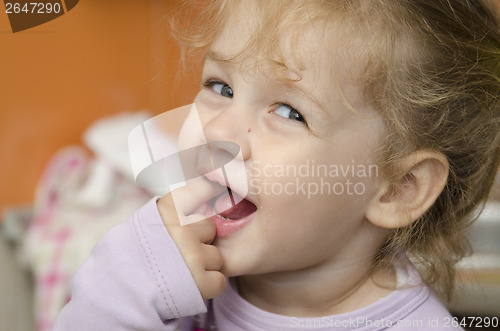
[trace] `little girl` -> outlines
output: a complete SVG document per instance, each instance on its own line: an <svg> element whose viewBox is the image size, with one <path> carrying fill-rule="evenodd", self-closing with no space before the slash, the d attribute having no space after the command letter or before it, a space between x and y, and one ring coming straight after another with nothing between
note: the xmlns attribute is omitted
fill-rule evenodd
<svg viewBox="0 0 500 331"><path fill-rule="evenodd" d="M229 141L240 145L247 181L231 184L230 191L245 198L232 209L224 192L227 180L211 173L176 191L175 205L171 194L154 199L104 237L72 281L72 299L62 312L54 330L343 330L352 329L373 330L390 329L431 330L460 329L439 300L451 298L456 262L468 252L463 230L471 221L469 214L485 201L499 163L500 36L494 13L485 0L361 0L256 1L218 0L185 5L174 23L174 32L186 49L200 49L204 55L202 86L195 102L207 141ZM207 216L203 221L180 226L200 214ZM248 194L241 193L244 185L249 187Z"/></svg>

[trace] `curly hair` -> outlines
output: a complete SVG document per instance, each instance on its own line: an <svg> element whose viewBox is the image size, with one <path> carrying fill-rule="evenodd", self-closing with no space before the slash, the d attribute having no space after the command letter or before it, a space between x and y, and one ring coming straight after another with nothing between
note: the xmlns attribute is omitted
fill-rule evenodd
<svg viewBox="0 0 500 331"><path fill-rule="evenodd" d="M351 68L362 90L365 102L378 111L385 124L385 140L380 151L382 168L387 178L395 183L402 175L397 161L417 150L431 150L445 155L449 163L449 174L446 186L432 207L417 220L406 226L392 231L381 249L373 266L381 266L403 252L417 268L426 283L447 298L451 297L456 272L455 265L469 250L464 231L474 218L474 212L486 199L498 168L500 157L500 31L493 7L487 1L473 0L364 0L258 1L258 25L245 49L238 56L247 56L252 50L257 59L266 59L279 70L296 70L300 77L300 70L290 67L290 58L295 59L295 68L301 67L300 54L282 54L278 40L284 32L300 38L303 27L315 23L324 23L326 34L332 26L342 31L341 46L330 47L335 55L347 54L355 65ZM239 0L219 0L214 1L187 1L171 22L171 28L185 55L194 50L205 51L226 23Z"/></svg>

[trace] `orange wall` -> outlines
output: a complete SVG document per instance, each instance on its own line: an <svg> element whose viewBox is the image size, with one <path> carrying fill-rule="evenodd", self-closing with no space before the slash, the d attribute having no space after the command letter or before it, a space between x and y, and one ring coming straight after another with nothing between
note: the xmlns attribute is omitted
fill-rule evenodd
<svg viewBox="0 0 500 331"><path fill-rule="evenodd" d="M0 21L0 210L7 206L32 202L36 183L48 158L61 147L70 144L80 144L83 131L98 118L126 110L148 109L156 114L191 102L198 88L197 76L192 75L175 83L178 72L178 49L160 20L174 5L176 1L148 0L81 0L75 8L66 14L43 25L17 33L11 33L8 19L1 4Z"/></svg>

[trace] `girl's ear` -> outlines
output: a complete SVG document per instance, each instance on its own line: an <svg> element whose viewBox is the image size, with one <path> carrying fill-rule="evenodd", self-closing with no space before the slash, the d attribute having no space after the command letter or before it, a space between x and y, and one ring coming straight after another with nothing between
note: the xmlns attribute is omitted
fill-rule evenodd
<svg viewBox="0 0 500 331"><path fill-rule="evenodd" d="M383 184L368 206L365 216L371 223L383 228L399 228L410 224L422 216L434 203L442 191L447 181L449 170L449 165L447 159L443 154L431 151L423 150L412 153L403 159L399 165L403 175L396 182L392 183L387 182Z"/></svg>

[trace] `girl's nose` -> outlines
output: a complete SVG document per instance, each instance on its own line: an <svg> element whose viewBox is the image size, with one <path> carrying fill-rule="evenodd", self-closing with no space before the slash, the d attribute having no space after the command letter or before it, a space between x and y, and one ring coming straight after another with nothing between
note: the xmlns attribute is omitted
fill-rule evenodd
<svg viewBox="0 0 500 331"><path fill-rule="evenodd" d="M248 130L250 126L250 119L245 116L245 110L233 104L214 114L205 122L203 118L201 119L204 123L203 128L205 136L210 145L210 141L229 141L240 145L243 161L247 160L251 157L250 144ZM214 148L221 149L230 148L231 145L219 144L214 144ZM234 151L228 151L230 154L234 153Z"/></svg>

